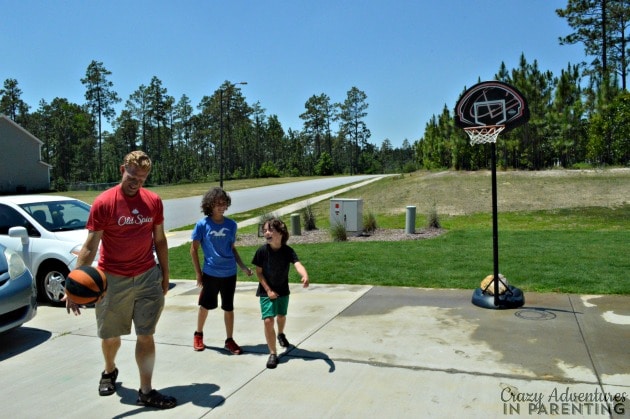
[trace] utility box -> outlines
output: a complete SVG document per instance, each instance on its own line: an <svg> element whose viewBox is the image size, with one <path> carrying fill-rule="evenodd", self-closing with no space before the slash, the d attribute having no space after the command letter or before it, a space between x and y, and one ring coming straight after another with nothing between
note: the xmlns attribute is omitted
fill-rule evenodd
<svg viewBox="0 0 630 419"><path fill-rule="evenodd" d="M338 224L343 225L348 232L355 232L360 233L363 229L363 199L331 199L330 204L330 223L332 227Z"/></svg>

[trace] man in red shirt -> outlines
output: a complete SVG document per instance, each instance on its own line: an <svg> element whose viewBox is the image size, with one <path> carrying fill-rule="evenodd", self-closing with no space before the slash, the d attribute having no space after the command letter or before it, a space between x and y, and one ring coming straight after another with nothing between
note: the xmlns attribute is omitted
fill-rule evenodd
<svg viewBox="0 0 630 419"><path fill-rule="evenodd" d="M163 395L153 389L151 383L155 360L155 345L153 336L162 311L169 284L168 247L163 225L164 221L162 200L158 195L142 187L150 172L152 163L149 157L142 151L135 151L128 154L120 168L122 179L120 184L103 192L94 200L87 223L88 236L79 254L76 266L91 265L100 246L99 268L105 272L108 286L106 295L95 305L98 334L102 341L102 349L105 365L99 384L99 395L104 396L116 393L116 379L118 375L115 359L121 344L121 335L130 335L133 322L137 337L135 354L140 376L139 404L163 409L175 407L177 402L173 397ZM76 315L80 314L79 306L67 299L66 304L68 312L72 311ZM155 262L153 250L158 256L159 267Z"/></svg>

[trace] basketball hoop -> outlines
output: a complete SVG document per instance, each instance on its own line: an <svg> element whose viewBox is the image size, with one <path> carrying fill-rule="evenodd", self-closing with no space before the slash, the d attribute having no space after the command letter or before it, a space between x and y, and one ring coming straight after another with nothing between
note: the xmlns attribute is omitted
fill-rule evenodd
<svg viewBox="0 0 630 419"><path fill-rule="evenodd" d="M496 143L497 137L506 127L505 125L490 125L486 126L467 127L463 128L468 135L470 139L472 145L491 143Z"/></svg>
<svg viewBox="0 0 630 419"><path fill-rule="evenodd" d="M507 285L508 289L519 292L499 294L499 285L500 279L499 268L498 245L497 185L496 176L496 142L499 134L505 130L506 132L528 122L530 115L526 100L517 89L505 83L497 81L487 81L478 83L464 92L457 102L454 114L454 126L464 129L469 137L472 145L491 143L492 195L493 245L493 262L494 294L491 298L485 291L478 287L473 294L473 304L486 308L514 308L524 305L524 298L521 291L511 285Z"/></svg>

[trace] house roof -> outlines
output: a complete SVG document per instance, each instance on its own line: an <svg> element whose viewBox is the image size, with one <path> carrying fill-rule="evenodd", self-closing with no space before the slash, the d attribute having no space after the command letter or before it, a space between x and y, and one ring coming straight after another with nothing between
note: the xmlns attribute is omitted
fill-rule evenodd
<svg viewBox="0 0 630 419"><path fill-rule="evenodd" d="M3 114L0 114L0 124L4 124L9 125L9 126L22 132L25 136L31 140L36 142L40 145L43 145L44 143L28 131L12 120L7 116Z"/></svg>

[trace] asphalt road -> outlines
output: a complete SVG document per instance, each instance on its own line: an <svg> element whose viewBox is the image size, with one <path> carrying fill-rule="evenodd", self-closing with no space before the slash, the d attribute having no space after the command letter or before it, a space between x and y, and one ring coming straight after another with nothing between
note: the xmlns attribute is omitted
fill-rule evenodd
<svg viewBox="0 0 630 419"><path fill-rule="evenodd" d="M317 192L369 179L379 175L357 175L352 176L325 178L282 184L232 191L228 191L233 202L225 215L235 214L266 206L275 203L311 194ZM165 228L166 232L171 229L193 224L202 217L200 206L202 196L195 196L186 198L164 200Z"/></svg>

